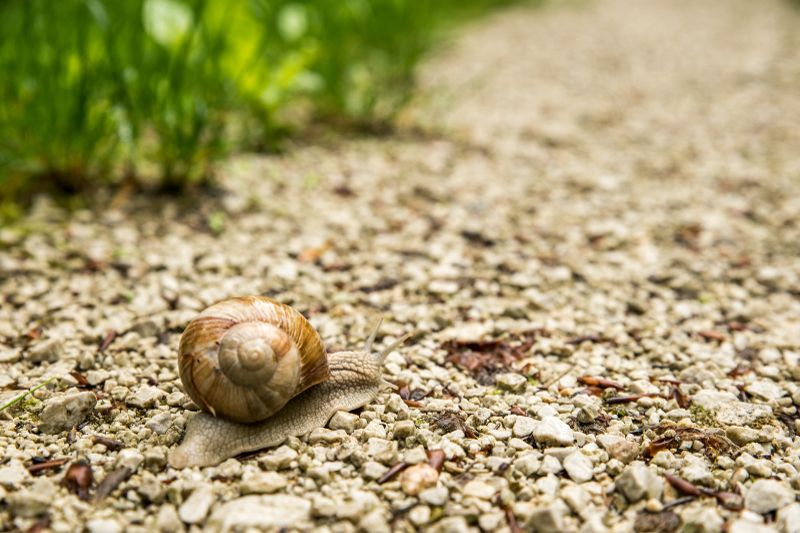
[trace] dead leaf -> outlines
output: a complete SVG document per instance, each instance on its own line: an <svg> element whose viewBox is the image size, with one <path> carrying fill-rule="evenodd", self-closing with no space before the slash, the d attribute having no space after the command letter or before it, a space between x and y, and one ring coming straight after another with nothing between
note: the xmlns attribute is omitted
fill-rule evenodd
<svg viewBox="0 0 800 533"><path fill-rule="evenodd" d="M70 465L62 481L62 485L66 486L68 490L83 500L87 500L89 496L89 492L93 483L93 472L89 463L84 460L78 460Z"/></svg>

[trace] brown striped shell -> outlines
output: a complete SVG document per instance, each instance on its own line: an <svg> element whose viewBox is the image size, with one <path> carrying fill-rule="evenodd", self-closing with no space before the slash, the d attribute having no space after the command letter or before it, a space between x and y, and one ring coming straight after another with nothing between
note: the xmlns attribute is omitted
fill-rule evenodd
<svg viewBox="0 0 800 533"><path fill-rule="evenodd" d="M290 307L265 297L247 296L223 300L207 308L188 324L181 337L179 347L179 370L186 392L201 409L216 416L238 422L254 422L264 420L278 411L292 398L308 388L329 378L330 374L326 353L319 335L302 315Z"/></svg>

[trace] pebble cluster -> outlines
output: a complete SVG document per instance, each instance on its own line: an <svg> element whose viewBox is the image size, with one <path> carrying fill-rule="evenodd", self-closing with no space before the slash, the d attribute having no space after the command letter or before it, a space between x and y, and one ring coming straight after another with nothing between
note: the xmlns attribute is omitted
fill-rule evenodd
<svg viewBox="0 0 800 533"><path fill-rule="evenodd" d="M795 532L800 526L800 365L800 14L780 1L598 0L587 4L515 9L472 28L422 74L429 99L414 106L405 119L439 135L346 141L331 147L299 147L282 156L237 158L226 165L219 194L172 199L99 195L99 208L68 214L43 197L23 222L0 232L0 407L25 390L44 385L0 413L0 530L108 533L163 531L258 531L605 532ZM219 299L241 294L266 294L305 312L331 351L360 346L381 315L380 347L411 331L413 339L387 357L384 376L398 387L356 413L337 413L326 426L270 450L203 469L172 470L165 461L194 410L177 376L176 349L183 326L200 310Z"/></svg>

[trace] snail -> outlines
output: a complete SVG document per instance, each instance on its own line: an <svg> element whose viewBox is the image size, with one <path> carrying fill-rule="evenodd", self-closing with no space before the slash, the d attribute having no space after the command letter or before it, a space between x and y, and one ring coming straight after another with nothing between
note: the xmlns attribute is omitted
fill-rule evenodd
<svg viewBox="0 0 800 533"><path fill-rule="evenodd" d="M395 388L382 378L382 364L387 355L406 340L407 335L379 354L371 351L377 328L370 336L363 351L345 351L327 354L318 333L300 313L288 306L266 297L246 296L224 300L210 306L189 322L181 337L178 352L179 373L186 393L201 410L188 421L183 441L169 456L169 464L176 468L216 465L233 456L279 445L288 437L303 435L318 427L323 427L336 411L349 411L363 406L374 400L384 385Z"/></svg>

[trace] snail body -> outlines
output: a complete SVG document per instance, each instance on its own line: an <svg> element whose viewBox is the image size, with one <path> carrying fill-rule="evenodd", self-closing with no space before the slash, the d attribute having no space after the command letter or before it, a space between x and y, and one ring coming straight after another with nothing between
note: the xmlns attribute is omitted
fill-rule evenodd
<svg viewBox="0 0 800 533"><path fill-rule="evenodd" d="M382 364L385 357L399 342L380 354L371 354L372 334L364 351L348 351L326 354L318 334L300 313L269 298L249 296L222 301L209 307L188 324L181 338L179 349L179 370L186 392L203 412L195 414L188 422L183 442L170 454L169 462L173 467L210 466L240 454L279 445L288 437L302 435L326 424L337 410L349 411L372 402L386 383L382 378Z"/></svg>

